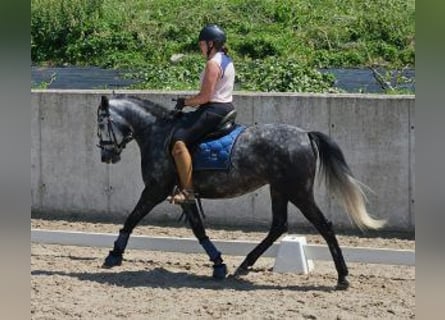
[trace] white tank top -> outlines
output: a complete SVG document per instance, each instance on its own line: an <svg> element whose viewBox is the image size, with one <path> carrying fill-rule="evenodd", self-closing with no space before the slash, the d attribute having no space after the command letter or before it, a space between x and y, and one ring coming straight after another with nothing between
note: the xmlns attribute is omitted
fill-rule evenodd
<svg viewBox="0 0 445 320"><path fill-rule="evenodd" d="M210 102L216 102L225 103L232 102L232 96L234 85L235 75L235 71L233 63L230 57L221 52L217 52L210 60L215 61L220 68L221 72L221 75L216 84L214 93L210 99ZM205 70L200 74L201 86L204 76Z"/></svg>

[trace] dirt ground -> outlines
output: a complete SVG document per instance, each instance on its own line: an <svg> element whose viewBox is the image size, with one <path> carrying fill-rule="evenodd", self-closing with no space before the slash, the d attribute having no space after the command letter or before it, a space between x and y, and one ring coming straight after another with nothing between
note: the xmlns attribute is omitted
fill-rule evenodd
<svg viewBox="0 0 445 320"><path fill-rule="evenodd" d="M309 275L298 275L290 273L280 274L272 272L274 260L270 258L260 258L252 271L247 275L236 279L230 278L220 281L211 279L211 264L205 254L187 254L129 250L125 253L125 262L120 266L109 270L99 267L110 249L52 245L31 244L31 319L185 319L287 319L415 319L415 267L349 263L351 287L346 291L334 291L337 276L333 262L315 261L315 268ZM121 225L106 223L99 224L83 222L55 221L32 219L32 228L117 233ZM396 238L369 238L339 235L340 246L353 246L410 249L415 250L415 241ZM192 237L191 231L185 227L138 226L134 233L146 235ZM265 232L249 232L238 230L207 229L211 239L231 239L260 240L265 236ZM229 272L233 272L244 257L224 256ZM305 235L309 243L324 243L318 235Z"/></svg>

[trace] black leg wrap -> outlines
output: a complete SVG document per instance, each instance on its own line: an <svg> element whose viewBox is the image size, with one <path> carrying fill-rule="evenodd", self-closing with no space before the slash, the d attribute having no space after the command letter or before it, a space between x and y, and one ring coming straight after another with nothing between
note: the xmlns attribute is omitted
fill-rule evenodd
<svg viewBox="0 0 445 320"><path fill-rule="evenodd" d="M120 232L118 238L114 243L114 247L112 251L110 251L108 256L106 258L102 266L105 268L110 268L116 266L118 266L122 264L124 250L125 250L130 235L131 234L120 229Z"/></svg>
<svg viewBox="0 0 445 320"><path fill-rule="evenodd" d="M210 259L210 260L216 264L219 264L223 262L222 257L221 259L221 254L209 239L207 236L205 239L201 240L200 241L201 246L204 248Z"/></svg>
<svg viewBox="0 0 445 320"><path fill-rule="evenodd" d="M217 279L224 279L227 274L227 268L222 259L221 254L207 236L202 222L199 210L196 203L184 203L180 206L182 206L194 234L208 255L210 259L214 264L213 269L213 277Z"/></svg>
<svg viewBox="0 0 445 320"><path fill-rule="evenodd" d="M223 263L223 259L221 257L221 251L220 253L209 239L208 237L205 238L201 240L200 239L200 243L205 250L209 257L212 262L214 263L213 268L213 278L218 279L223 279L226 277L227 273L227 268L226 264Z"/></svg>
<svg viewBox="0 0 445 320"><path fill-rule="evenodd" d="M124 252L128 242L130 235L130 233L126 232L121 229L119 233L119 235L117 239L114 243L113 253L117 255L120 254L121 256Z"/></svg>

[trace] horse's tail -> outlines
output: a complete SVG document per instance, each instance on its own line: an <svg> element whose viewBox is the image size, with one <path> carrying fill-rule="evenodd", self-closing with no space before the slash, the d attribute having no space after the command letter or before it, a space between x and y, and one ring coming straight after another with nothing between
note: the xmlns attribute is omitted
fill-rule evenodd
<svg viewBox="0 0 445 320"><path fill-rule="evenodd" d="M348 165L340 148L335 141L328 136L320 132L308 132L311 141L315 142L318 151L319 159L319 173L324 180L328 189L333 192L336 197L341 203L348 214L360 229L368 228L375 229L379 229L385 224L386 220L378 220L371 217L366 210L365 203L366 197L361 186L364 185L353 177L352 173Z"/></svg>

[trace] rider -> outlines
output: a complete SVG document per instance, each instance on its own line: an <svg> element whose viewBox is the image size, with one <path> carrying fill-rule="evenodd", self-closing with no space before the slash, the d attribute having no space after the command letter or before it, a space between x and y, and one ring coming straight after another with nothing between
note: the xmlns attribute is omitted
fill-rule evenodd
<svg viewBox="0 0 445 320"><path fill-rule="evenodd" d="M194 96L186 98L178 98L176 108L180 110L186 106L194 107L198 110L189 113L187 121L180 124L178 129L173 133L171 153L175 161L176 167L178 173L180 185L176 192L170 199L170 203L180 204L185 202L194 200L194 195L192 177L192 163L189 149L205 136L215 130L220 122L230 111L234 110L232 103L232 94L234 85L235 73L234 67L231 59L227 54L227 49L224 45L226 41L226 36L224 31L218 26L214 24L209 24L202 29L199 35L199 46L202 54L207 60L205 68L200 77L201 81L200 90L198 94Z"/></svg>

